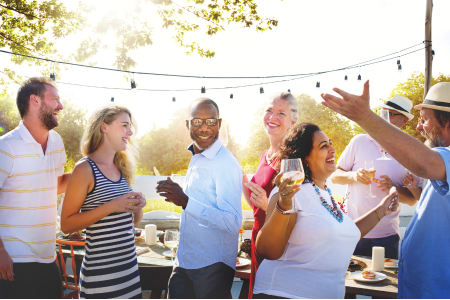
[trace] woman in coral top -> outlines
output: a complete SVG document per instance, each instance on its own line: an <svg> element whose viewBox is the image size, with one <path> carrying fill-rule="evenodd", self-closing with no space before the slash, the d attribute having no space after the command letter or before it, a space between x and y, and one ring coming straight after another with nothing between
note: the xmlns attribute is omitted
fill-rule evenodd
<svg viewBox="0 0 450 300"><path fill-rule="evenodd" d="M296 123L298 117L297 112L298 103L294 96L287 92L282 92L273 95L268 102L263 115L263 125L270 141L270 145L269 149L263 152L256 172L250 182L245 175L243 179L243 193L246 200L253 209L254 219L255 219L252 231L251 273L250 280L249 299L252 298L256 272L263 258L256 252L255 244L256 238L260 229L264 225L268 203L268 197L273 188L273 180L277 174L276 167L278 163L277 156L281 142L288 132L291 127Z"/></svg>

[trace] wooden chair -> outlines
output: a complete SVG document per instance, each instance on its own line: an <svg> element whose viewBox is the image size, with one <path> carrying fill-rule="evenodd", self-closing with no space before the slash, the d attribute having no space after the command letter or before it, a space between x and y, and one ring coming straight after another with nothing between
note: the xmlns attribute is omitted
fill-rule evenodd
<svg viewBox="0 0 450 300"><path fill-rule="evenodd" d="M139 267L139 271L141 283L142 290L151 290L150 299L161 299L161 296L163 296L163 299L167 299L168 282L172 272L173 266L156 266L152 267Z"/></svg>
<svg viewBox="0 0 450 300"><path fill-rule="evenodd" d="M86 242L79 242L59 240L57 238L56 242L59 247L59 253L60 259L56 260L58 266L62 272L63 280L62 285L64 289L69 289L74 291L66 295L65 295L63 290L62 299L79 299L78 292L79 290L76 266L75 255L73 249L74 246L79 246L84 247ZM70 246L71 253L70 255L72 259L72 270L74 275L66 275L66 267L62 249L61 245L65 245ZM68 282L67 278L72 278L74 282L74 285L72 285Z"/></svg>

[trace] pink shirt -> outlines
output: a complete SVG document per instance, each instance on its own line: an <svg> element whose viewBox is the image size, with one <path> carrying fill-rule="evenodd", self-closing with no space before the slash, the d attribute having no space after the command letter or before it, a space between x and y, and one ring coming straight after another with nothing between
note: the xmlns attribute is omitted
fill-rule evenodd
<svg viewBox="0 0 450 300"><path fill-rule="evenodd" d="M385 161L376 159L382 157L381 148L368 134L355 136L350 142L338 160L337 165L346 171L356 171L360 168L364 168L366 160L373 160L376 172L374 177L381 180L380 175L387 175L395 186L401 186L403 177L406 175L406 170L388 154L385 155L392 160ZM346 202L348 216L354 220L365 214L379 204L382 199L389 194L386 192L382 192L380 188L377 188L377 183L372 182L372 193L377 197L371 198L364 197L369 194L369 186L359 183L354 182L347 185L347 193L350 193ZM399 216L401 209L400 205L398 210L390 215L383 218L364 238L380 238L390 236L395 234L399 234Z"/></svg>

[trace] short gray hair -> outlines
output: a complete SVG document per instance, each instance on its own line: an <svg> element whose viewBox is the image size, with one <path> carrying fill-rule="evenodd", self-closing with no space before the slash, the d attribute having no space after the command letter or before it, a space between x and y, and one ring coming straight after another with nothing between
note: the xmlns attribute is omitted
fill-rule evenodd
<svg viewBox="0 0 450 300"><path fill-rule="evenodd" d="M270 96L268 103L273 103L276 99L280 99L288 101L289 103L291 113L291 117L294 122L298 122L298 103L296 98L289 92L278 92Z"/></svg>

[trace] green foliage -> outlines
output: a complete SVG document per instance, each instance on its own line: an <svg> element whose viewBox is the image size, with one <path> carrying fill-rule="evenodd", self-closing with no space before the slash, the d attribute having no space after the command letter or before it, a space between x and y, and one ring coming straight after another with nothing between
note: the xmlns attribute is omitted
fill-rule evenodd
<svg viewBox="0 0 450 300"><path fill-rule="evenodd" d="M424 85L424 73L415 72L408 78L406 82L398 84L393 90L389 96L385 101L391 98L396 94L409 98L413 102L413 106L423 103ZM420 110L412 109L411 113L416 117L411 121L406 124L403 130L404 131L422 142L425 140L417 130L416 130L418 119L420 116ZM436 78L432 77L431 82L432 87L435 83L443 82L450 82L450 76L441 74Z"/></svg>
<svg viewBox="0 0 450 300"><path fill-rule="evenodd" d="M12 130L18 126L21 119L15 102L15 99L12 94L5 94L0 96L0 136L1 136Z"/></svg>

